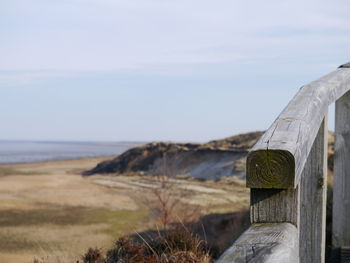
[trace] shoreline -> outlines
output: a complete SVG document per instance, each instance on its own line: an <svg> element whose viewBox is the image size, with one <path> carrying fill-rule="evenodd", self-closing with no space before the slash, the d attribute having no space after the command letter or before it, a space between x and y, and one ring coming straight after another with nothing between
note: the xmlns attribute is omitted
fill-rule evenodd
<svg viewBox="0 0 350 263"><path fill-rule="evenodd" d="M22 166L29 165L52 164L57 164L65 162L84 161L91 161L95 160L98 161L103 160L112 159L118 156L119 155L103 155L101 156L81 157L72 158L62 159L47 160L26 162L22 162L4 163L0 163L0 167Z"/></svg>

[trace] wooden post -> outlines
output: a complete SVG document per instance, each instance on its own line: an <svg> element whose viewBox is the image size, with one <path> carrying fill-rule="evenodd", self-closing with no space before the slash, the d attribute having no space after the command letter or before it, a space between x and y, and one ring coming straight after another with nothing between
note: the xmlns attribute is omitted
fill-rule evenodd
<svg viewBox="0 0 350 263"><path fill-rule="evenodd" d="M251 188L251 195L250 213L252 226L250 229L256 227L257 229L266 228L266 233L260 233L259 242L254 241L248 234L249 239L243 235L243 240L249 240L250 246L242 245L239 240L237 244L228 252L231 256L226 255L220 263L236 262L238 263L245 262L278 263L282 262L287 263L299 263L299 242L298 225L300 206L300 201L299 186L295 189L267 189ZM284 233L270 229L273 225L279 228L284 225ZM282 245L277 237L281 237L289 242ZM270 240L269 235L278 239ZM257 234L257 231L252 232Z"/></svg>
<svg viewBox="0 0 350 263"><path fill-rule="evenodd" d="M278 117L272 125L264 134L254 146L249 153L247 159L247 186L251 188L264 188L285 189L296 188L300 181L302 172L308 156L321 124L330 104L334 102L350 89L350 69L343 67L307 85L303 86Z"/></svg>
<svg viewBox="0 0 350 263"><path fill-rule="evenodd" d="M299 187L296 189L251 189L251 202L250 209L251 223L277 223L286 222L294 224L296 226L298 226L299 213Z"/></svg>
<svg viewBox="0 0 350 263"><path fill-rule="evenodd" d="M298 226L300 235L299 243L300 263L325 263L325 237L326 215L326 193L327 185L326 181L327 169L327 138L328 134L327 121L327 117L325 117L319 129L307 159L303 170L299 187L295 189L251 189L251 219L252 223L269 223L288 222Z"/></svg>
<svg viewBox="0 0 350 263"><path fill-rule="evenodd" d="M350 90L337 101L336 102L335 131L335 145L334 168L333 204L333 217L332 226L333 230L332 237L332 245L336 255L340 247L350 247Z"/></svg>
<svg viewBox="0 0 350 263"><path fill-rule="evenodd" d="M325 263L325 245L326 211L327 169L327 139L328 135L327 116L326 116L321 125L303 170L300 185L300 208L299 243L300 263Z"/></svg>
<svg viewBox="0 0 350 263"><path fill-rule="evenodd" d="M251 188L251 219L252 225L221 258L218 262L223 263L259 262L280 263L300 262L305 263L325 263L325 246L327 171L327 114L329 105L337 100L336 115L335 177L334 184L333 244L337 247L343 247L342 254L350 253L344 246L350 246L350 69L350 63L343 65L337 70L301 88L296 95L251 150L247 157L247 187ZM283 242L286 240L297 240L291 243Z"/></svg>

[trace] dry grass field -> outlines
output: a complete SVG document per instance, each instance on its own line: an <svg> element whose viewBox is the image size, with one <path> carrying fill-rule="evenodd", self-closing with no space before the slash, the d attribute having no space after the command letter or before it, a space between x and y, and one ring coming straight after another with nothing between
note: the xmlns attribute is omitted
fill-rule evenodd
<svg viewBox="0 0 350 263"><path fill-rule="evenodd" d="M161 182L149 177L135 176L115 176L97 175L89 177L80 176L81 171L91 168L104 158L85 159L40 163L8 165L0 165L0 262L12 263L27 262L33 262L33 258L48 257L47 262L74 262L90 247L108 249L116 238L124 235L146 230L153 227L158 220L152 208L157 206L156 189L161 187ZM179 179L171 180L171 196L187 210L198 209L204 214L237 211L247 208L249 194L242 181L236 180L223 180L218 182L208 181L203 182L191 179Z"/></svg>

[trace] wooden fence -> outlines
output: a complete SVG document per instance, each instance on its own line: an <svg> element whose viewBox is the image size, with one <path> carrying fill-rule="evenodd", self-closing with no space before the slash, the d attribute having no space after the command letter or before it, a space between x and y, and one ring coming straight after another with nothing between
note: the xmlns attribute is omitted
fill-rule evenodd
<svg viewBox="0 0 350 263"><path fill-rule="evenodd" d="M327 139L328 135L327 122L328 107L332 103L336 103L333 203L333 218L332 241L334 262L350 262L350 108L350 63L341 66L335 71L307 85L303 86L271 126L251 150L247 158L247 187L251 188L250 207L251 227L241 235L237 241L221 256L217 263L241 263L245 262L274 263L288 263L292 262L313 263L325 262L326 195L327 187ZM274 103L272 99L265 102Z"/></svg>

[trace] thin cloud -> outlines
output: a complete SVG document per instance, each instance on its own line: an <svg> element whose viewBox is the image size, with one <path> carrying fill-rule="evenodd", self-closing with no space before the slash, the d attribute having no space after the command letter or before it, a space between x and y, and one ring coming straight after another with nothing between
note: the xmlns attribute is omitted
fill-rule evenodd
<svg viewBox="0 0 350 263"><path fill-rule="evenodd" d="M146 0L128 1L94 0L84 1L80 0L70 1L28 1L24 4L20 0L5 2L0 30L2 37L0 44L0 70L24 70L53 69L82 71L89 70L117 70L169 64L226 63L245 63L259 59L262 55L267 57L280 56L284 53L293 56L300 54L311 47L319 52L315 56L325 54L327 49L339 49L339 45L347 46L350 26L348 18L349 5L346 1L336 0L331 3L327 1L312 1L264 1L242 2L225 0L216 2L206 0L198 1L170 1ZM23 83L30 78L25 76ZM229 48L220 50L223 46Z"/></svg>
<svg viewBox="0 0 350 263"><path fill-rule="evenodd" d="M77 73L65 71L57 71L43 70L41 71L0 71L0 88L4 87L21 86L25 87L26 86L41 83L46 80L54 78L67 78L77 76Z"/></svg>

